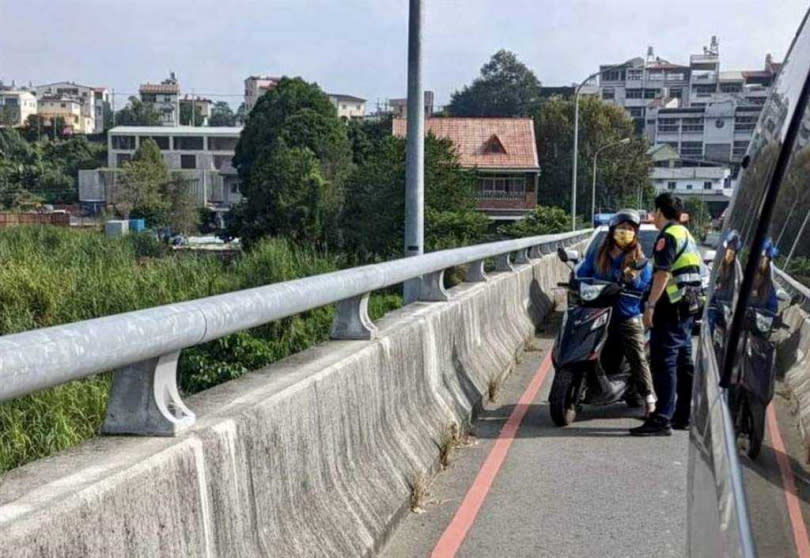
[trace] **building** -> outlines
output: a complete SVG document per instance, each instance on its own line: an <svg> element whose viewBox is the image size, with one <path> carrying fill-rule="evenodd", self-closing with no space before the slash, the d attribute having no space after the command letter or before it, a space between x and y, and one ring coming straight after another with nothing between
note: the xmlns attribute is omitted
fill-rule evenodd
<svg viewBox="0 0 810 558"><path fill-rule="evenodd" d="M114 201L116 178L123 164L131 159L137 149L145 139L150 138L156 142L170 171L175 175L191 182L192 187L199 204L213 209L226 209L241 200L238 177L231 163L242 127L158 127L120 126L108 131L108 160L106 168L79 172L79 197L82 204L98 208Z"/></svg>
<svg viewBox="0 0 810 558"><path fill-rule="evenodd" d="M29 116L36 114L38 105L35 93L27 89L3 88L0 82L0 127L17 127L25 125Z"/></svg>
<svg viewBox="0 0 810 558"><path fill-rule="evenodd" d="M330 100L337 110L338 117L348 119L346 120L361 119L365 117L365 108L366 100L355 96L341 94L327 93Z"/></svg>
<svg viewBox="0 0 810 558"><path fill-rule="evenodd" d="M36 86L37 97L41 99L47 97L52 98L73 99L79 102L81 107L81 116L88 125L81 126L84 131L76 133L99 133L104 131L104 116L105 108L109 107L110 98L106 88L83 85L68 81L65 81Z"/></svg>
<svg viewBox="0 0 810 558"><path fill-rule="evenodd" d="M540 170L536 145L533 120L529 118L428 118L426 122L425 133L431 132L438 137L450 139L456 147L461 166L474 171L478 178L477 208L494 220L519 220L536 207L538 178ZM393 135L406 137L407 120L398 118L393 120Z"/></svg>
<svg viewBox="0 0 810 558"><path fill-rule="evenodd" d="M64 123L63 133L70 134L87 134L94 133L95 123L94 117L84 114L82 101L72 96L44 96L38 99L37 106L37 112L46 127L53 126L54 122L61 118Z"/></svg>
<svg viewBox="0 0 810 558"><path fill-rule="evenodd" d="M688 65L675 64L654 55L650 46L646 58L637 57L623 64L601 65L598 93L605 102L624 107L635 121L639 131L645 133L653 142L657 136L656 129L672 129L672 123L666 120L673 117L662 109L696 109L712 106L705 114L695 110L693 116L682 116L696 120L684 122L693 133L700 126L698 120L704 114L711 118L711 112L728 99L734 99L734 111L729 129L754 129L748 125L752 110L740 109L739 114L743 120L738 128L736 121L737 107L762 107L771 85L782 64L773 62L770 54L766 56L763 70L737 71L721 71L719 44L716 37L712 37L709 47L704 47L702 53L690 55ZM744 138L739 134L729 151L739 151ZM700 139L703 144L715 143L717 139L708 134L709 127L705 127L708 136ZM694 144L689 151L698 151ZM687 141L699 141L694 136ZM750 132L745 139L750 140Z"/></svg>
<svg viewBox="0 0 810 558"><path fill-rule="evenodd" d="M657 193L668 191L683 198L695 197L700 199L704 202L709 213L714 217L718 217L729 204L732 196L732 190L730 182L730 169L716 166L697 166L695 167L654 167L650 173L651 181Z"/></svg>
<svg viewBox="0 0 810 558"><path fill-rule="evenodd" d="M250 76L245 81L245 85L244 102L247 115L251 111L261 96L268 91L276 86L281 79L280 77L260 76Z"/></svg>
<svg viewBox="0 0 810 558"><path fill-rule="evenodd" d="M407 98L398 98L394 99L388 99L384 111L392 114L394 118L398 118L407 119ZM425 90L424 93L424 109L425 117L428 118L433 115L435 106L434 103L435 96L433 91Z"/></svg>
<svg viewBox="0 0 810 558"><path fill-rule="evenodd" d="M189 111L188 114L193 114L193 111L199 111L201 122L197 123L198 126L209 126L209 121L212 113L213 101L209 99L198 97L190 97L187 95L179 101L180 108L189 107ZM181 122L180 125L194 125L190 122ZM181 110L181 114L186 111Z"/></svg>
<svg viewBox="0 0 810 558"><path fill-rule="evenodd" d="M179 104L180 88L179 83L174 72L170 72L170 77L159 84L146 83L139 86L139 91L141 102L152 107L158 114L160 118L160 122L162 126L175 127L179 125Z"/></svg>

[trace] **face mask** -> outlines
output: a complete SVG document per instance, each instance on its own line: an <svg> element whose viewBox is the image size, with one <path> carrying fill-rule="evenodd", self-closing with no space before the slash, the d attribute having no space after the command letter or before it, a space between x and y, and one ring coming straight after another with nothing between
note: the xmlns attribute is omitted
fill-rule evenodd
<svg viewBox="0 0 810 558"><path fill-rule="evenodd" d="M635 238L635 232L630 230L615 230L613 234L614 240L619 247L623 249L632 244Z"/></svg>

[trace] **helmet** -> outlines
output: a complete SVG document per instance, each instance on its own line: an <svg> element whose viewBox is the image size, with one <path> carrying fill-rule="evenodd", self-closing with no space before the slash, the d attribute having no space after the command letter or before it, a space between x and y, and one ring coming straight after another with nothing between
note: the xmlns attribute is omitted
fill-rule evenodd
<svg viewBox="0 0 810 558"><path fill-rule="evenodd" d="M730 249L738 253L741 245L741 240L739 234L736 230L730 230L725 233L723 241L723 247L726 249Z"/></svg>
<svg viewBox="0 0 810 558"><path fill-rule="evenodd" d="M763 243L761 253L766 257L771 260L775 259L779 254L779 250L777 246L775 246L771 239L767 238Z"/></svg>
<svg viewBox="0 0 810 558"><path fill-rule="evenodd" d="M630 223L636 228L640 228L641 220L637 211L632 209L622 209L616 213L610 223L610 227L613 228L623 223Z"/></svg>

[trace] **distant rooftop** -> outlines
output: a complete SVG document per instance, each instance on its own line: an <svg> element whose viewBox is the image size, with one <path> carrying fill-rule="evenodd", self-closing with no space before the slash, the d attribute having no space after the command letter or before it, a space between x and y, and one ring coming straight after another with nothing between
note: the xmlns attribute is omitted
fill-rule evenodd
<svg viewBox="0 0 810 558"><path fill-rule="evenodd" d="M140 85L139 90L140 93L173 93L175 94L179 93L179 84L175 83L166 83L158 84L146 83Z"/></svg>
<svg viewBox="0 0 810 558"><path fill-rule="evenodd" d="M361 98L354 96L345 94L333 93L326 93L329 97L333 97L338 99L345 100L353 102L366 102L366 99Z"/></svg>

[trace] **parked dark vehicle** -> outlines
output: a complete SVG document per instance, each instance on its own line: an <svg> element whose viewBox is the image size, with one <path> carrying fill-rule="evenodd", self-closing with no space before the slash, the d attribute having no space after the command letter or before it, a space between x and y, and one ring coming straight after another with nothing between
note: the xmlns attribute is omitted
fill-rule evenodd
<svg viewBox="0 0 810 558"><path fill-rule="evenodd" d="M582 405L608 405L623 401L632 407L641 407L644 402L632 380L630 368L624 357L620 346L606 347L614 304L618 296L642 297L643 293L634 291L624 284L575 278L572 270L572 275L568 283L559 284L568 288L568 306L553 348L552 361L555 371L549 398L551 419L558 426L565 426L573 422ZM561 248L557 255L562 261L568 263L569 259L567 252ZM642 269L648 263L644 260L636 264L638 269Z"/></svg>
<svg viewBox="0 0 810 558"><path fill-rule="evenodd" d="M808 432L806 413L792 414L780 393L792 392L797 399L790 404L810 405L804 395L794 390L795 382L809 380L810 373L805 356L796 346L806 346L810 329L804 326L809 318L810 291L777 268L784 262L774 261L774 287L790 288L792 297L780 311L789 316L787 332L778 333L779 316L762 305L761 256L769 238L788 259L810 257L810 194L806 186L810 180L810 115L807 102L810 95L810 29L805 16L762 108L742 164L733 199L723 217L723 238L738 238L730 269L739 269L739 280L723 279L720 266L729 251L717 249L712 270L705 320L697 341L690 436L688 503L688 555L693 556L800 556L809 550L807 520L801 509L808 500L796 478L803 473L801 457L809 440L792 438L796 432Z"/></svg>

